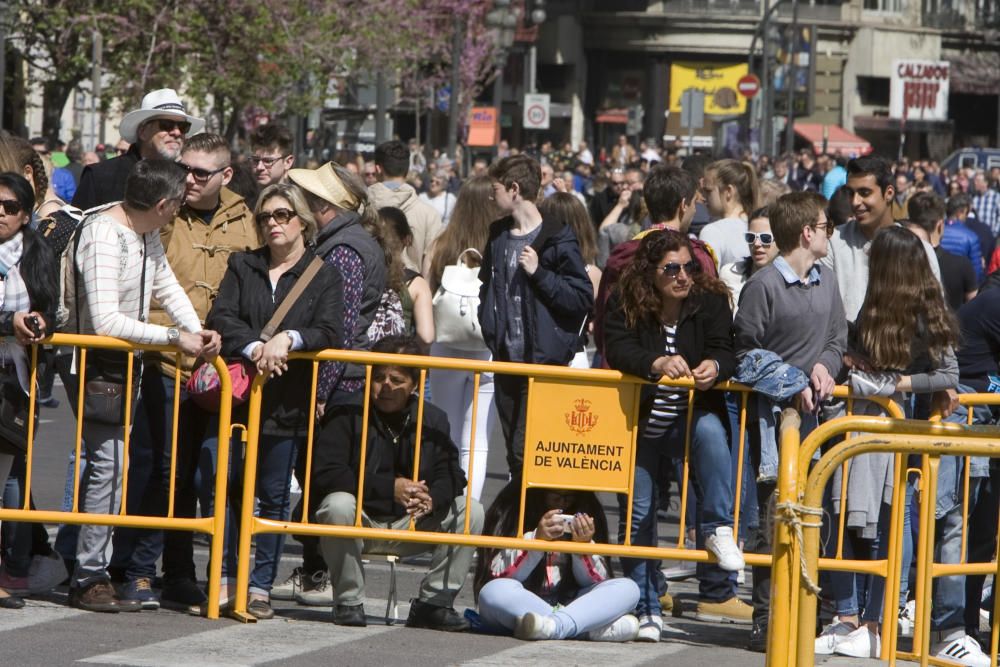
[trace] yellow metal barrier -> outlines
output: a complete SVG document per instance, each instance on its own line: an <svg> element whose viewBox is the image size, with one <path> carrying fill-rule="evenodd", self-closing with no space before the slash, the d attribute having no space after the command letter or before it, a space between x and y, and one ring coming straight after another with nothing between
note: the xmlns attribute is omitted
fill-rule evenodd
<svg viewBox="0 0 1000 667"><path fill-rule="evenodd" d="M37 408L36 401L37 347L32 347L32 361L28 444L26 456L25 489L22 508L0 508L0 521L70 524L87 524L162 530L187 530L208 534L211 539L211 553L209 566L208 617L214 619L219 617L219 598L226 503L215 502L213 516L198 518L174 517L173 502L175 495L174 466L172 462L167 517L129 514L126 500L128 485L128 451L131 434L133 382L139 377L132 362L128 366L125 420L123 425L125 457L122 466L121 507L117 514L82 513L79 508L81 452L83 437L84 382L81 381L76 398L75 454L73 504L70 511L30 509L32 475L37 435L33 427L33 416ZM150 345L137 345L117 338L70 334L55 334L44 342L55 346L79 348L80 355L77 373L84 378L88 348L132 352L137 350L154 351L170 356L178 355L176 348ZM213 363L219 374L222 390L222 399L219 412L218 445L218 468L215 481L215 498L226 498L227 468L224 462L229 461L229 443L231 428L231 384L225 362L217 358ZM173 436L171 444L171 459L176 462L180 391L176 391L173 409ZM173 379L179 383L179 370Z"/></svg>

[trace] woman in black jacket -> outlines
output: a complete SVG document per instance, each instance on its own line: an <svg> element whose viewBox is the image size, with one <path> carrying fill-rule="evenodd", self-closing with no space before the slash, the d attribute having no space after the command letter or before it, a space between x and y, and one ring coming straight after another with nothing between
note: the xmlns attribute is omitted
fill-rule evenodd
<svg viewBox="0 0 1000 667"><path fill-rule="evenodd" d="M21 175L11 172L0 173L0 287L0 336L13 337L15 342L0 343L0 354L2 358L3 390L11 392L10 399L26 401L30 388L30 351L27 346L36 343L53 331L58 290L57 283L58 265L52 250L40 235L28 226L35 203L35 196L31 184ZM27 589L30 552L25 563L15 563L13 557L4 562L0 580L14 590ZM0 442L0 491L3 487L16 457L12 452L18 447L4 447ZM0 586L0 608L22 608L24 602Z"/></svg>
<svg viewBox="0 0 1000 667"><path fill-rule="evenodd" d="M315 256L306 246L316 233L315 221L298 186L278 184L263 190L254 215L267 244L261 249L232 255L206 324L222 334L222 355L228 359L244 357L254 363L258 372L270 377L263 389L256 488L261 518L289 519L289 484L298 448L304 444L308 426L311 385L310 362L288 360L289 351L334 349L343 345L343 285L339 271L324 264L279 325L279 330L268 342L261 341L261 332ZM256 554L250 582L248 611L261 620L274 617L269 600L285 536L265 533L256 537ZM226 547L222 576L227 579L221 602L230 602L235 573L241 504L243 462L240 447L233 448Z"/></svg>
<svg viewBox="0 0 1000 667"><path fill-rule="evenodd" d="M699 563L700 599L696 616L703 620L726 620L749 615L749 607L736 598L736 572L744 568L744 559L733 537L733 495L727 412L722 393L708 391L721 379L730 378L736 366L731 333L732 314L727 286L700 271L686 236L670 229L653 232L643 239L631 264L626 267L610 301L605 326L607 359L612 368L650 380L692 378L696 388L692 415L688 414L688 391L661 385L648 385L642 390L632 513L632 544L657 545L657 511L659 468L664 458L684 456L685 435L691 436L690 455L698 507L697 546L716 555L719 567ZM656 562L622 558L625 571L639 585L640 640L659 641L661 603L657 598ZM691 432L685 433L690 418Z"/></svg>

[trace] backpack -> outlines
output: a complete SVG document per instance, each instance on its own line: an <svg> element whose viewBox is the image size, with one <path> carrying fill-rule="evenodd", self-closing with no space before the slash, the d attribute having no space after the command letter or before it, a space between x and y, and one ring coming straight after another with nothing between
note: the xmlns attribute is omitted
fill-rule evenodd
<svg viewBox="0 0 1000 667"><path fill-rule="evenodd" d="M464 259L467 253L474 253L482 261L482 254L474 248L468 248L459 254L455 264L446 266L440 281L440 286L432 300L436 341L462 350L477 351L486 348L477 312L480 304L480 290L482 283L479 278L479 268L467 266Z"/></svg>
<svg viewBox="0 0 1000 667"><path fill-rule="evenodd" d="M407 333L402 303L397 292L390 288L386 288L382 294L377 308L367 332L370 344L374 345L378 341L389 336L402 335Z"/></svg>
<svg viewBox="0 0 1000 667"><path fill-rule="evenodd" d="M56 315L56 331L63 331L70 319L71 310L75 310L74 297L76 291L75 278L75 259L72 242L82 228L84 218L118 204L115 202L91 208L85 211L67 204L45 218L36 221L35 228L49 244L59 261L60 272L58 305Z"/></svg>

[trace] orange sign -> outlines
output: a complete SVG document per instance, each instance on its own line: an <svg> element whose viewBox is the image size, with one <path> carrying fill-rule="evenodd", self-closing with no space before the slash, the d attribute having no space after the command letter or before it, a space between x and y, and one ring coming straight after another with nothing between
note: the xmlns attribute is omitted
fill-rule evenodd
<svg viewBox="0 0 1000 667"><path fill-rule="evenodd" d="M530 486L628 493L632 483L636 425L635 416L638 394L637 385L621 385L585 383L562 380L535 379L531 382L526 430L524 460L524 484Z"/></svg>
<svg viewBox="0 0 1000 667"><path fill-rule="evenodd" d="M496 107L472 107L470 115L467 145L472 146L496 146L499 142L499 121Z"/></svg>

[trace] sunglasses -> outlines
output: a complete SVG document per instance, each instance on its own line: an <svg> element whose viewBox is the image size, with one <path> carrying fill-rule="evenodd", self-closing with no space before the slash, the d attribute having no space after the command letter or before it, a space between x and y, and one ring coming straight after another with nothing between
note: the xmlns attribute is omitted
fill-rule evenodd
<svg viewBox="0 0 1000 667"><path fill-rule="evenodd" d="M682 270L689 276L690 276L700 271L700 266L696 261L692 260L683 264L675 262L668 263L658 268L667 278L676 278Z"/></svg>
<svg viewBox="0 0 1000 667"><path fill-rule="evenodd" d="M271 157L255 156L251 156L248 158L252 166L257 166L258 164L262 164L269 169L277 162L288 157L286 154L285 156Z"/></svg>
<svg viewBox="0 0 1000 667"><path fill-rule="evenodd" d="M202 182L206 182L212 178L213 176L222 172L227 168L226 166L213 170L208 170L187 165L181 162L177 163L190 174L191 174L195 181Z"/></svg>
<svg viewBox="0 0 1000 667"><path fill-rule="evenodd" d="M191 130L191 123L187 121L181 121L164 118L159 118L154 121L156 124L159 131L164 132L171 132L176 129L180 129L181 133L186 135Z"/></svg>
<svg viewBox="0 0 1000 667"><path fill-rule="evenodd" d="M261 212L256 215L256 221L259 226L266 226L272 217L279 225L287 225L291 219L297 215L295 211L284 208L278 208L269 212L265 211Z"/></svg>
<svg viewBox="0 0 1000 667"><path fill-rule="evenodd" d="M747 244L754 245L758 240L764 246L770 246L773 242L773 237L772 233L761 233L745 232L744 237Z"/></svg>
<svg viewBox="0 0 1000 667"><path fill-rule="evenodd" d="M23 209L20 203L16 200L0 200L0 206L6 215L18 215Z"/></svg>

